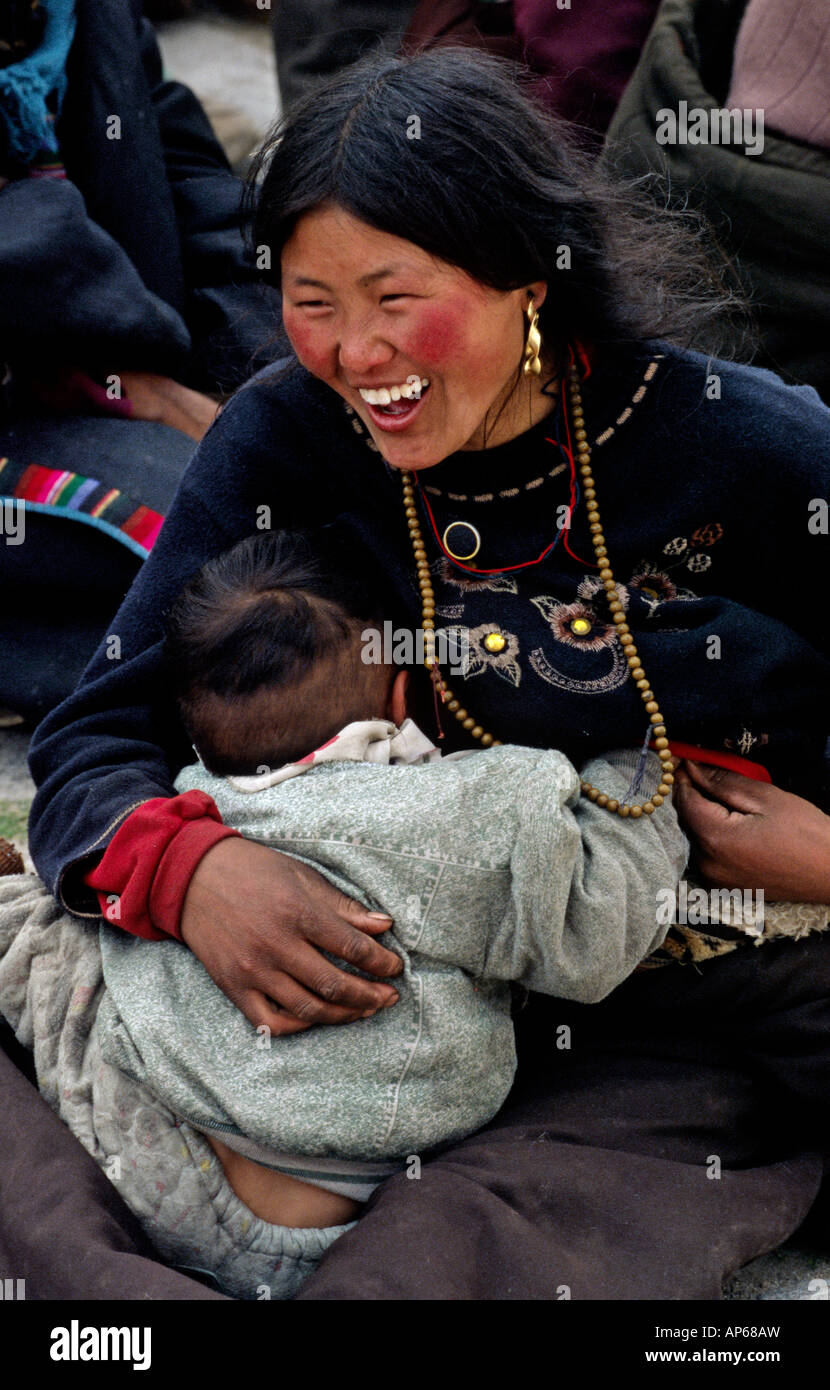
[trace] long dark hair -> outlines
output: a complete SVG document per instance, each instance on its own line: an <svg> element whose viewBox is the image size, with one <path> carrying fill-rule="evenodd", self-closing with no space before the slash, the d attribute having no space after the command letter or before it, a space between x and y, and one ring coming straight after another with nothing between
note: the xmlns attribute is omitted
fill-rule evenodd
<svg viewBox="0 0 830 1390"><path fill-rule="evenodd" d="M559 371L574 340L599 345L659 338L729 356L740 343L743 311L739 296L728 284L709 233L695 214L657 209L641 188L601 173L580 148L570 127L541 108L525 90L519 65L466 49L449 47L405 57L375 56L347 69L296 106L276 128L256 159L248 189L254 244L270 248L272 281L279 284L280 252L302 215L328 204L337 205L373 227L412 242L492 288L508 291L543 278L550 287L539 315L543 341Z"/></svg>

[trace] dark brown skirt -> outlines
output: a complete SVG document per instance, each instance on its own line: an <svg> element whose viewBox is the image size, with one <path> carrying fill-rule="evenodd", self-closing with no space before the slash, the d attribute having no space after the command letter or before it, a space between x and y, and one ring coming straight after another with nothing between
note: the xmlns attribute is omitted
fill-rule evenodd
<svg viewBox="0 0 830 1390"><path fill-rule="evenodd" d="M507 1104L490 1127L423 1163L420 1178L396 1177L379 1189L358 1225L334 1245L298 1297L302 1300L452 1299L718 1300L724 1280L741 1265L781 1244L800 1226L818 1197L830 1141L830 937L816 936L734 953L700 967L671 967L635 976L600 1005L580 1006L534 996L518 1014L520 1078ZM0 1142L0 1277L24 1278L29 1299L209 1299L219 1295L157 1262L135 1219L104 1175L7 1056L0 1056L0 1110L6 1117Z"/></svg>

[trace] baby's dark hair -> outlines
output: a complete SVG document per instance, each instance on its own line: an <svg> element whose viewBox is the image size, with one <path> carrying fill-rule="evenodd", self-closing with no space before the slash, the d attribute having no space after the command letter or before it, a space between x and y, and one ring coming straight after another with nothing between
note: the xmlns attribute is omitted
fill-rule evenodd
<svg viewBox="0 0 830 1390"><path fill-rule="evenodd" d="M205 765L216 774L248 775L306 755L353 720L384 716L393 669L363 661L361 632L382 622L378 603L367 580L338 565L337 547L330 539L270 531L254 534L203 566L185 585L167 617L165 655L174 693L184 725Z"/></svg>

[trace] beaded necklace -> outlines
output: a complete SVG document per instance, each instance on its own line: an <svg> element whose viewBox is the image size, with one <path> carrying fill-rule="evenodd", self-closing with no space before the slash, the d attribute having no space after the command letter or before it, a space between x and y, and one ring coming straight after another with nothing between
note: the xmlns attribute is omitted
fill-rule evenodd
<svg viewBox="0 0 830 1390"><path fill-rule="evenodd" d="M569 372L570 414L583 493L587 506L587 517L600 579L606 592L617 636L649 719L652 741L662 765L660 781L656 791L644 802L632 804L622 803L581 778L581 790L592 802L624 818L639 818L653 813L671 792L673 760L662 715L643 668L620 601L616 592L616 583L609 561L597 503L591 464L591 451L586 430L578 374L573 365ZM415 480L411 472L403 471L402 478L404 509L413 550L422 606L421 624L426 644L425 663L439 698L465 731L484 747L499 746L501 742L483 728L464 707L443 678L435 655L435 596L416 504ZM563 399L563 409L567 426L567 414Z"/></svg>

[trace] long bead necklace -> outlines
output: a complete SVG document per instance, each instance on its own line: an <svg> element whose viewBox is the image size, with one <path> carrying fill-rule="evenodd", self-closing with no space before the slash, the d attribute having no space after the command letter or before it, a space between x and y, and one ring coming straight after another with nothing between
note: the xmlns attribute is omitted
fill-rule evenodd
<svg viewBox="0 0 830 1390"><path fill-rule="evenodd" d="M608 605L630 672L648 714L653 744L662 765L659 786L648 799L639 803L622 803L581 778L581 790L592 802L622 817L639 818L653 813L670 793L673 781L673 760L662 715L644 670L617 594L617 585L609 562L598 508L578 375L573 366L569 374L569 391L576 452L592 542L599 569L599 577L608 596ZM416 503L415 482L412 472L404 471L402 477L404 508L415 560L422 607L421 623L426 645L425 663L440 700L468 734L484 747L500 746L500 741L478 724L444 680L436 659L435 642L435 595Z"/></svg>

